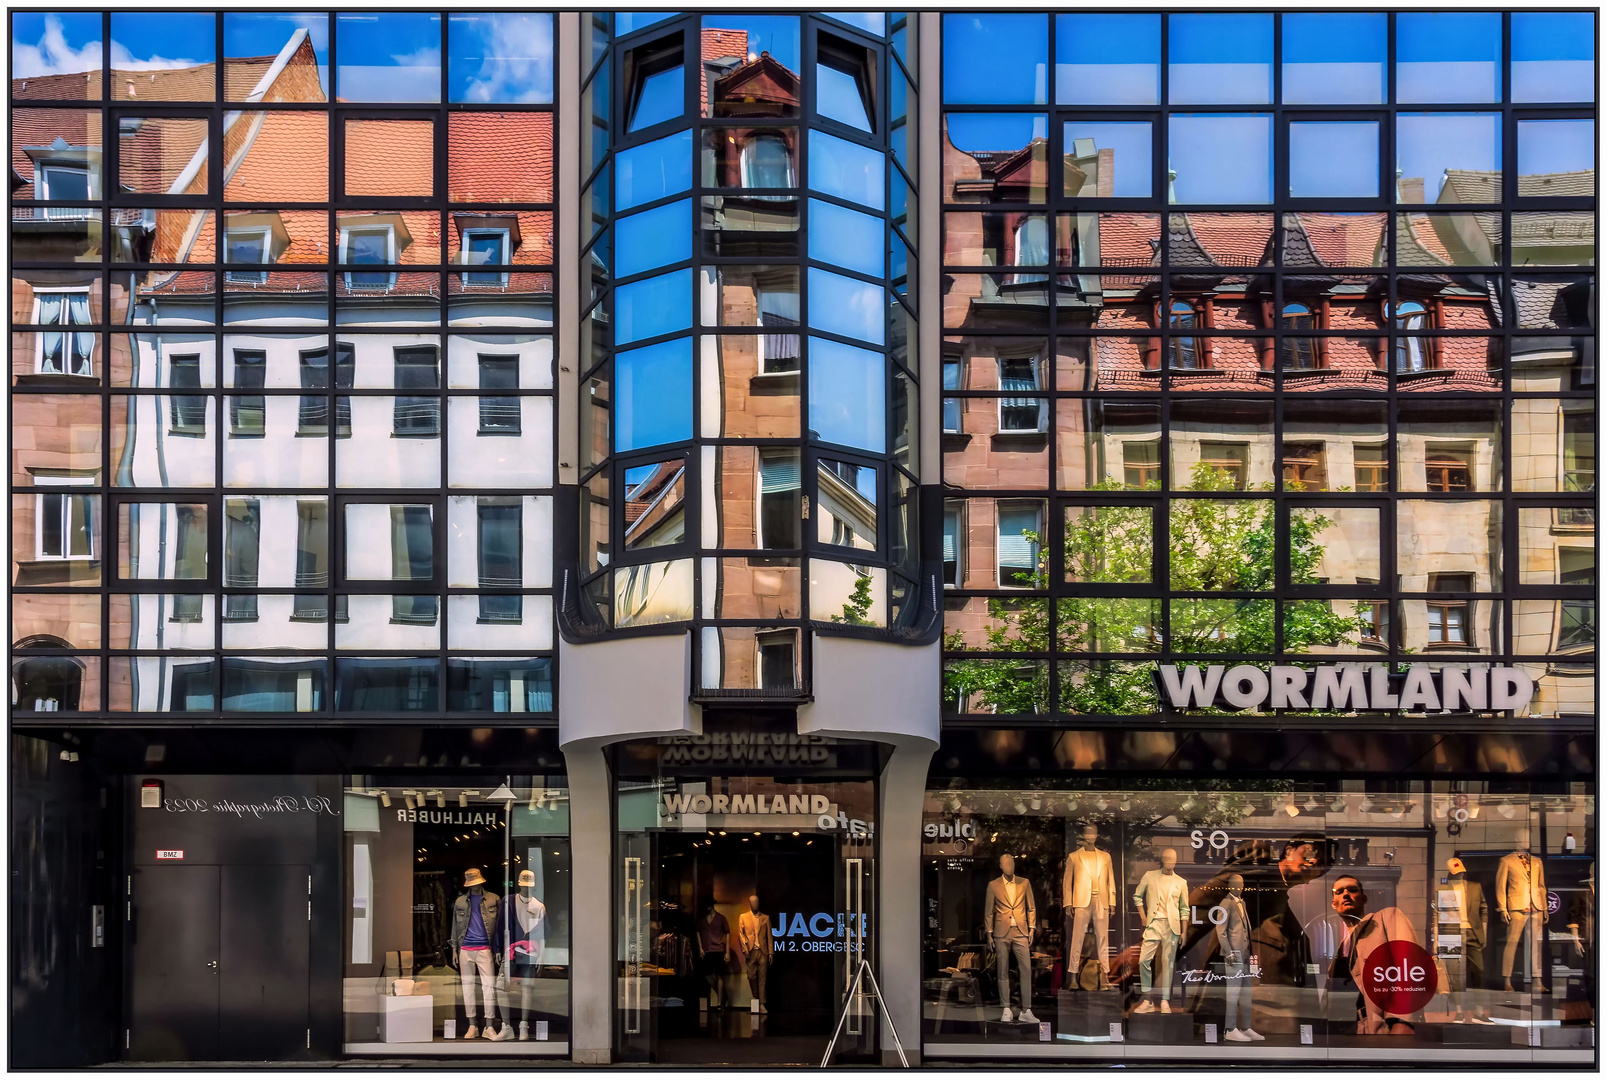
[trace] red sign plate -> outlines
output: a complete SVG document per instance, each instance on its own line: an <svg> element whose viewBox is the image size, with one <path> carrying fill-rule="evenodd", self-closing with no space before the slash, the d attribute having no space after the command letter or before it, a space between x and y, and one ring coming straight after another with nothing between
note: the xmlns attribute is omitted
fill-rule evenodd
<svg viewBox="0 0 1607 1080"><path fill-rule="evenodd" d="M1378 947L1368 955L1362 972L1361 988L1368 999L1383 1012L1403 1016L1412 1014L1428 1005L1437 992L1438 981L1437 970L1433 957L1422 947L1407 940L1395 940Z"/></svg>

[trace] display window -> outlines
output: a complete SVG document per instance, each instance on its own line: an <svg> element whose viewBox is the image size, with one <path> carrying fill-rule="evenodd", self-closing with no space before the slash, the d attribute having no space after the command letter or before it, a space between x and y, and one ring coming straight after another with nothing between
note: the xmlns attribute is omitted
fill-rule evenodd
<svg viewBox="0 0 1607 1080"><path fill-rule="evenodd" d="M1449 1051L1489 1051L1491 1059L1591 1063L1594 1043L1595 939L1594 798L1585 784L1554 784L1545 790L1467 782L1213 782L1197 787L1119 786L1079 789L952 787L927 791L923 823L923 1049L928 1059L978 1058L1230 1060L1274 1049L1281 1058L1432 1063Z"/></svg>
<svg viewBox="0 0 1607 1080"><path fill-rule="evenodd" d="M509 1056L567 1056L569 1049L571 869L568 786L563 776L359 777L349 778L345 794L345 875L348 893L344 966L344 1050L347 1054Z"/></svg>

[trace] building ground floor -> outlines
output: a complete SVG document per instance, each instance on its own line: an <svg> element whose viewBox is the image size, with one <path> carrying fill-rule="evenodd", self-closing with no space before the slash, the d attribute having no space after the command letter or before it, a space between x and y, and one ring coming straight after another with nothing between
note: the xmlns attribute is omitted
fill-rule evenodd
<svg viewBox="0 0 1607 1080"><path fill-rule="evenodd" d="M1024 1065L1441 1064L1594 1068L1596 1056L1595 734L1557 731L947 728L935 748L800 733L787 715L707 712L700 732L561 747L554 728L76 729L14 730L11 745L11 1061L18 1068L145 1062L371 1061L720 1065L1015 1063Z"/></svg>

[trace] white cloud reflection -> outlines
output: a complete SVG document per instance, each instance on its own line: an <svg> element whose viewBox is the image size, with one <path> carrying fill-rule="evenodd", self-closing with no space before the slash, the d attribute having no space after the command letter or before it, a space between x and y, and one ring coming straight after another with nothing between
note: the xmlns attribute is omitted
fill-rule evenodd
<svg viewBox="0 0 1607 1080"><path fill-rule="evenodd" d="M550 15L485 13L451 16L449 29L451 94L454 101L485 103L544 103L552 101L552 21Z"/></svg>

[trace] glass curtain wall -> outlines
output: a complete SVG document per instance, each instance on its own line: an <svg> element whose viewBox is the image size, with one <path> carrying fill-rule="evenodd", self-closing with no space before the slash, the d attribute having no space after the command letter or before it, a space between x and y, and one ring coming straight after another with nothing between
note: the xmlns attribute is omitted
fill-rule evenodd
<svg viewBox="0 0 1607 1080"><path fill-rule="evenodd" d="M913 615L912 584L918 569L915 535L913 296L909 287L913 186L908 179L913 82L900 55L908 28L903 17L732 14L685 18L627 13L590 17L596 64L587 84L590 245L581 270L592 286L583 328L591 370L582 382L581 606L572 616L597 633L695 625L697 695L795 698L806 689L808 629L885 634Z"/></svg>
<svg viewBox="0 0 1607 1080"><path fill-rule="evenodd" d="M12 20L11 141L19 181L12 189L11 424L13 705L18 712L237 718L551 712L553 114L551 13L41 12Z"/></svg>
<svg viewBox="0 0 1607 1080"><path fill-rule="evenodd" d="M1590 1060L1595 1035L1595 801L1590 784L1450 781L1222 781L1193 785L1155 779L1074 787L996 786L960 780L927 792L923 821L922 1033L929 1057L1025 1056L1039 1059L1232 1060L1252 1044L1286 1059L1437 1063L1453 1052L1482 1051L1488 1061ZM1030 954L1014 959L986 918L1005 858L1035 904ZM999 1022L1011 1007L1034 1011L1037 1024Z"/></svg>
<svg viewBox="0 0 1607 1080"><path fill-rule="evenodd" d="M348 778L344 813L346 893L343 970L344 1053L392 1056L567 1056L569 1031L570 927L572 897L568 791L564 777L497 776L416 778L373 775Z"/></svg>
<svg viewBox="0 0 1607 1080"><path fill-rule="evenodd" d="M946 711L952 714L1122 716L1170 709L1155 678L1175 665L1335 663L1400 676L1416 664L1437 675L1511 664L1535 690L1519 711L1531 718L1589 717L1595 710L1594 91L1589 78L1595 21L1588 13L1190 13L944 14L943 458Z"/></svg>

